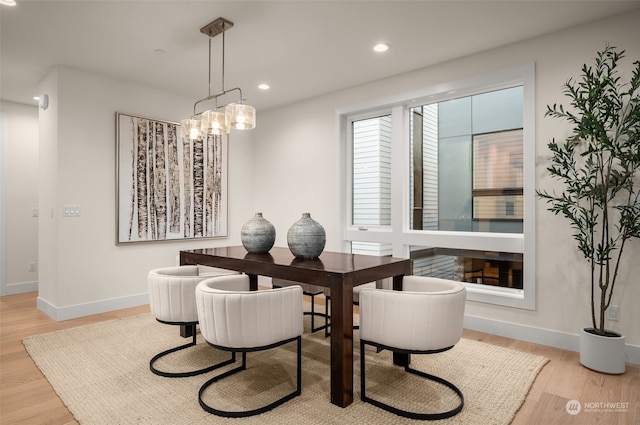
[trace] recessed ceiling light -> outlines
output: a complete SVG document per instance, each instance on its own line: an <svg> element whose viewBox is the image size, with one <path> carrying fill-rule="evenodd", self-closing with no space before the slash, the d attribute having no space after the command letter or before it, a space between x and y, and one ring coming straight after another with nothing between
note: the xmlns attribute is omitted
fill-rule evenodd
<svg viewBox="0 0 640 425"><path fill-rule="evenodd" d="M266 90L270 89L270 86L268 84L264 83L258 85L258 88L262 90Z"/></svg>
<svg viewBox="0 0 640 425"><path fill-rule="evenodd" d="M15 0L0 0L0 5L13 6L17 5L16 4Z"/></svg>
<svg viewBox="0 0 640 425"><path fill-rule="evenodd" d="M386 43L377 43L373 48L374 51L377 52L385 52L390 49L390 45Z"/></svg>

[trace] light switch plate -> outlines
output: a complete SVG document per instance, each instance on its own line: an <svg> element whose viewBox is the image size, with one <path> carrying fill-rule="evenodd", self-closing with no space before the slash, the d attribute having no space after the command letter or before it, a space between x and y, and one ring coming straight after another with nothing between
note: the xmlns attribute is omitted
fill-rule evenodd
<svg viewBox="0 0 640 425"><path fill-rule="evenodd" d="M81 214L81 210L79 205L64 204L63 209L63 217L79 217Z"/></svg>

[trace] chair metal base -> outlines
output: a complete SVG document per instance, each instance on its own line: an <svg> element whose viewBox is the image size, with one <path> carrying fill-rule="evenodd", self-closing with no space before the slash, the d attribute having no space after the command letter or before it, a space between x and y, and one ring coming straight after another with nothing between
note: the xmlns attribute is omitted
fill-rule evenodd
<svg viewBox="0 0 640 425"><path fill-rule="evenodd" d="M325 330L325 334L329 326L328 302L329 301L325 300L325 313L320 313L315 311L315 305L314 298L316 294L307 293L311 298L311 311L309 312L306 311L302 314L311 316L311 332L314 333L321 330ZM324 325L319 326L315 328L315 317L324 317Z"/></svg>
<svg viewBox="0 0 640 425"><path fill-rule="evenodd" d="M200 406L206 411L215 415L223 417L237 418L253 416L264 413L288 401L301 394L302 379L301 368L302 348L302 337L297 337L264 347L255 348L243 350L233 349L236 352L242 352L242 364L235 368L214 377L203 384L199 391L198 398ZM296 390L273 402L260 408L244 411L228 411L215 408L205 403L202 398L203 394L208 387L224 378L246 369L246 356L247 352L256 351L261 351L280 346L295 340L297 343L297 385ZM214 346L216 348L230 350L229 348Z"/></svg>
<svg viewBox="0 0 640 425"><path fill-rule="evenodd" d="M366 395L365 362L365 346L370 345L376 347L379 352L382 349L390 349L395 352L398 351L404 354L411 354L407 351L394 349L390 347L374 343L368 341L360 340L360 359L361 381L361 400L387 411L403 417L420 420L438 420L448 418L456 415L463 409L464 403L464 397L460 389L452 383L442 378L414 369L409 366L404 366L405 371L439 383L445 385L457 394L460 402L456 407L448 411L436 413L422 413L412 412L401 409L371 398ZM450 348L449 347L443 350L436 350L430 353L440 352Z"/></svg>
<svg viewBox="0 0 640 425"><path fill-rule="evenodd" d="M331 325L330 321L329 321L324 328L325 330L325 338L330 337L331 335L331 330L330 332ZM326 310L327 318L330 318L329 313L328 315L329 305L331 298L326 296L325 312ZM355 330L359 330L359 325L353 325L353 329ZM355 306L359 306L359 302L353 302L354 307ZM377 350L380 351L382 350Z"/></svg>
<svg viewBox="0 0 640 425"><path fill-rule="evenodd" d="M311 299L311 311L305 311L303 314L311 317L311 332L314 333L318 331L328 329L329 325L329 321L328 306L327 301L325 301L325 313L315 312L315 296L322 294L322 292L317 293L313 292L303 291L303 295L309 296ZM315 325L315 317L320 317L324 318L324 324L317 327ZM281 288L282 286L277 285L273 285L274 288Z"/></svg>
<svg viewBox="0 0 640 425"><path fill-rule="evenodd" d="M203 374L235 362L235 353L232 353L232 358L205 368L191 371L181 372L167 372L159 370L154 366L155 362L164 356L196 345L196 323L180 324L180 325L189 328L192 336L192 342L176 347L167 350L157 354L150 360L149 365L151 372L159 376L173 378L189 377ZM160 321L162 323L168 323Z"/></svg>

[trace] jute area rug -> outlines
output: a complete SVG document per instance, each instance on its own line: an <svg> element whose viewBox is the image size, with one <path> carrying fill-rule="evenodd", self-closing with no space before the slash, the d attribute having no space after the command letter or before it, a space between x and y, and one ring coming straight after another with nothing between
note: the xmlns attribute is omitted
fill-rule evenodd
<svg viewBox="0 0 640 425"><path fill-rule="evenodd" d="M322 332L309 334L308 317L303 341L302 395L269 412L247 419L228 419L209 414L200 407L197 396L200 387L209 378L231 366L191 378L163 378L150 373L148 362L155 353L188 342L179 336L178 327L159 324L149 313L26 338L23 342L28 352L73 415L83 425L147 424L160 425L229 423L240 424L397 424L418 422L397 416L360 401L358 332L354 330L354 402L344 409L330 403L330 359L329 341ZM412 367L444 378L456 384L464 393L465 405L461 413L437 424L503 425L511 422L539 372L548 360L542 357L463 338L454 348L444 353L412 356ZM248 354L248 368L213 385L203 396L211 406L229 410L252 409L295 389L295 342L276 349ZM456 396L445 387L406 373L392 364L391 353L367 350L367 394L421 412L446 411L456 406ZM170 355L155 364L160 370L173 371L200 368L230 355L211 348L198 334L198 346Z"/></svg>

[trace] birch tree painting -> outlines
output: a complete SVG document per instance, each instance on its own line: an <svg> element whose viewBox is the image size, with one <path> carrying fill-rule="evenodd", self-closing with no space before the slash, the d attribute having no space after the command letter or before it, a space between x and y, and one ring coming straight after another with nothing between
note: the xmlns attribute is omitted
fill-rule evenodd
<svg viewBox="0 0 640 425"><path fill-rule="evenodd" d="M218 237L227 237L226 175L226 140L221 136L210 135L201 139L192 140L183 136L179 124L117 113L117 135L118 243Z"/></svg>

